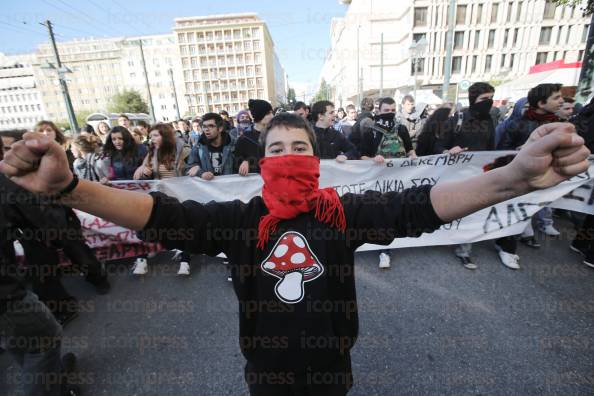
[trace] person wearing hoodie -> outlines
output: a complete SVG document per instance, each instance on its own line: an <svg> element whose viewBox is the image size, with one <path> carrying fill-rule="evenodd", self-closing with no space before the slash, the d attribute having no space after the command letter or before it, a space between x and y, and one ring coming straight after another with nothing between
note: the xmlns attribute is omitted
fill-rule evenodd
<svg viewBox="0 0 594 396"><path fill-rule="evenodd" d="M312 107L311 115L315 121L314 130L316 135L318 155L320 159L334 159L338 162L344 162L348 159L352 160L361 158L355 146L341 133L335 130L333 127L336 114L333 103L329 101L317 101Z"/></svg>
<svg viewBox="0 0 594 396"><path fill-rule="evenodd" d="M320 161L315 155L316 136L310 125L296 115L284 113L274 117L261 139L265 156L261 163L262 193L246 202L235 201L201 203L190 200L181 202L160 192L144 193L125 191L74 178L68 167L66 156L57 144L37 133L25 133L24 142L17 142L0 164L0 171L22 187L37 194L61 196L68 205L140 233L141 238L162 244L167 248L214 256L224 252L232 264L234 292L238 300L239 344L246 361L245 379L251 395L347 395L353 383L351 351L357 340L359 324L355 275L355 250L366 243L389 245L395 238L414 237L434 231L443 225L499 203L542 189L550 188L587 170L589 151L569 123L542 125L509 164L467 179L409 188L399 193L370 191L340 196L333 187L319 188Z"/></svg>
<svg viewBox="0 0 594 396"><path fill-rule="evenodd" d="M502 122L496 127L495 134L495 146L497 147L500 141L503 134L508 128L512 128L512 124L517 123L521 119L524 112L528 106L528 101L527 97L519 99L514 105L511 115Z"/></svg>
<svg viewBox="0 0 594 396"><path fill-rule="evenodd" d="M557 115L564 103L564 99L561 92L562 84L544 84L538 85L530 90L527 96L529 106L520 119L515 123L510 124L503 132L501 140L497 146L498 150L516 150L526 143L531 133L538 127L544 124L561 121ZM536 214L534 218L535 225L546 235L555 237L560 235L559 231L555 228L552 216L552 210L546 206ZM535 248L540 247L535 238L533 227L530 223L522 235L520 240L527 245Z"/></svg>
<svg viewBox="0 0 594 396"><path fill-rule="evenodd" d="M252 130L254 125L250 116L250 112L247 110L242 110L237 113L236 119L237 121L237 126L230 130L229 133L231 137L236 142L240 136L246 132Z"/></svg>
<svg viewBox="0 0 594 396"><path fill-rule="evenodd" d="M234 142L226 131L223 118L218 113L206 113L202 118L203 133L199 140L197 145L193 147L187 161L185 168L185 174L191 176L195 176L205 180L212 180L215 176L232 174L234 170Z"/></svg>
<svg viewBox="0 0 594 396"><path fill-rule="evenodd" d="M248 106L251 114L253 115L255 123L251 129L244 132L237 140L235 144L235 159L236 173L245 176L249 173L260 173L259 162L263 155L260 144L259 139L261 132L265 130L268 124L273 117L272 107L269 102L257 99L249 99Z"/></svg>
<svg viewBox="0 0 594 396"><path fill-rule="evenodd" d="M417 139L422 130L426 120L426 114L425 112L426 104L419 103L419 105L415 107L415 99L410 95L405 95L402 100L401 109L396 116L398 122L406 127L412 142L414 148L416 149Z"/></svg>
<svg viewBox="0 0 594 396"><path fill-rule="evenodd" d="M361 111L359 113L348 137L349 141L355 146L360 154L361 150L361 142L362 138L361 123L366 119L373 119L374 101L372 97L366 97L361 100L360 107Z"/></svg>

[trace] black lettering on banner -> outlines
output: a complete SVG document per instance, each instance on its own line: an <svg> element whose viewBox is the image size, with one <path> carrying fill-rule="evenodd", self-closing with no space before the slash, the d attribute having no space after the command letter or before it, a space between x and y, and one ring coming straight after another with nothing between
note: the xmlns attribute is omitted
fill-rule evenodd
<svg viewBox="0 0 594 396"><path fill-rule="evenodd" d="M492 206L490 210L488 215L483 226L483 230L484 234L486 234L490 232L489 227L489 223L497 223L499 229L503 229L504 227L499 217L498 211L496 206Z"/></svg>
<svg viewBox="0 0 594 396"><path fill-rule="evenodd" d="M453 229L458 230L461 223L462 219L458 219L446 224L442 225L441 228L442 229L446 231L449 231Z"/></svg>
<svg viewBox="0 0 594 396"><path fill-rule="evenodd" d="M530 217L527 213L525 209L525 207L532 206L542 206L538 204L528 203L518 203L515 205L517 205L523 217L526 219L529 217ZM546 202L541 205L543 206L547 206L552 202Z"/></svg>

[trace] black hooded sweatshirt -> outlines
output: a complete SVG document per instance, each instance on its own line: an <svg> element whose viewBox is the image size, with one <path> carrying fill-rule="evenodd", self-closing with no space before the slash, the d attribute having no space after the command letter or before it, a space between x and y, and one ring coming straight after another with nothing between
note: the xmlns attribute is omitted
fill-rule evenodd
<svg viewBox="0 0 594 396"><path fill-rule="evenodd" d="M260 218L269 212L259 195L245 204L240 201L200 203L192 201L180 202L161 193L152 193L154 204L150 219L139 236L145 240L162 242L166 249L179 249L190 253L214 256L222 252L228 257L232 267L234 289L239 301L240 331L240 347L252 370L264 372L302 372L308 369L323 370L347 359L358 334L358 320L354 273L354 250L365 243L388 245L396 237L415 237L438 228L443 223L436 214L430 200L430 186L406 190L402 193L369 191L362 195L348 194L341 197L348 229L343 233L317 220L312 212L301 214L295 218L281 222L262 251L257 248L257 231ZM281 279L289 273L308 280L301 284L301 295L298 282L291 284L289 296L281 290ZM309 260L318 264L296 275L292 264Z"/></svg>

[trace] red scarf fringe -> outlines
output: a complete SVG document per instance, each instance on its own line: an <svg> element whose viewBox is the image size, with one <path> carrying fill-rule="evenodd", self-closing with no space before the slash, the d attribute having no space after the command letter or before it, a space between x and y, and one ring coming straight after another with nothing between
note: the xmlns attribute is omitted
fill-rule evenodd
<svg viewBox="0 0 594 396"><path fill-rule="evenodd" d="M535 108L531 107L529 107L524 114L524 117L528 119L529 120L543 122L551 123L552 122L558 122L561 120L553 113L548 113L548 112L544 114L537 113Z"/></svg>

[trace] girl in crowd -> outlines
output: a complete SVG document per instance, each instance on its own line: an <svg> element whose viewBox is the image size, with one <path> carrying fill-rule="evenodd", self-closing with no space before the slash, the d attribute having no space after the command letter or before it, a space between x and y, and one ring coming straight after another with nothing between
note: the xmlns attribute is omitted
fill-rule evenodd
<svg viewBox="0 0 594 396"><path fill-rule="evenodd" d="M25 134L26 142L16 143L0 165L0 170L23 187L37 193L58 194L74 207L141 233L145 239L159 242L169 249L181 249L213 256L224 252L233 266L233 282L239 305L241 350L246 359L245 378L252 395L345 395L352 386L350 351L356 341L358 330L357 300L355 289L354 251L364 243L388 245L397 237L417 237L484 208L539 189L551 187L587 170L589 151L569 124L545 124L534 131L522 149L508 165L464 180L410 188L400 193L368 191L364 194L345 194L341 198L333 188L319 189L319 159L314 156L316 141L311 125L294 114L283 113L274 118L261 137L265 157L260 164L263 183L262 194L245 203L240 201L199 203L192 201L181 202L160 192L146 194L115 189L75 178L67 168L65 156L57 146L36 134ZM262 339L281 341L263 344ZM332 309L310 309L329 305Z"/></svg>
<svg viewBox="0 0 594 396"><path fill-rule="evenodd" d="M52 121L42 120L35 125L34 130L36 132L41 133L61 145L66 152L70 169L73 170L73 165L75 158L72 152L68 147L68 140L64 134Z"/></svg>
<svg viewBox="0 0 594 396"><path fill-rule="evenodd" d="M97 126L95 130L97 135L101 140L102 144L105 144L110 130L110 127L106 122L102 121L97 124Z"/></svg>
<svg viewBox="0 0 594 396"><path fill-rule="evenodd" d="M102 160L100 152L101 139L93 134L79 134L73 141L71 146L73 153L76 158L73 164L73 170L78 176L80 178L92 181L100 181L109 177L109 171L106 162Z"/></svg>
<svg viewBox="0 0 594 396"><path fill-rule="evenodd" d="M145 158L142 164L134 174L134 179L164 179L183 176L186 158L190 155L190 148L184 144L182 140L176 138L176 132L170 124L159 123L151 127L149 135L151 142L148 153ZM190 255L182 251L178 252L173 259L180 258L180 266L178 271L178 275L190 275L190 270L189 264L190 260ZM136 259L133 271L134 275L143 275L147 273L148 269L148 264L146 258L143 257Z"/></svg>
<svg viewBox="0 0 594 396"><path fill-rule="evenodd" d="M107 179L112 180L132 180L135 172L142 163L148 151L145 145L137 144L129 131L124 127L120 126L116 126L108 134L103 150L103 157L109 170Z"/></svg>
<svg viewBox="0 0 594 396"><path fill-rule="evenodd" d="M435 152L434 148L436 141L444 135L447 125L447 121L450 117L452 111L451 107L444 106L437 109L429 117L425 123L418 137L416 152L418 156L424 156L436 154L442 154Z"/></svg>

